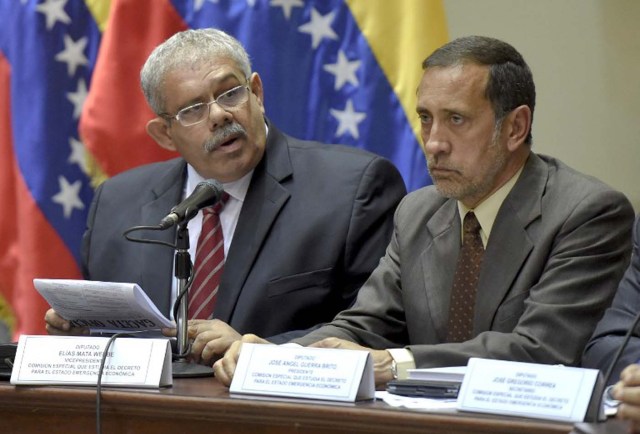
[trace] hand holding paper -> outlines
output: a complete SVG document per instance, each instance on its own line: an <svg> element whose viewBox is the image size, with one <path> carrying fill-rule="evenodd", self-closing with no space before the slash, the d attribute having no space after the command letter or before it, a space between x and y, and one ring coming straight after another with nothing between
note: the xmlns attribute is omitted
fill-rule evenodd
<svg viewBox="0 0 640 434"><path fill-rule="evenodd" d="M34 286L53 308L54 312L49 313L45 319L50 326L52 334L68 334L83 328L100 329L104 331L147 330L176 327L174 323L163 316L139 286L133 283L106 282L64 279L34 279ZM65 325L68 320L69 326Z"/></svg>
<svg viewBox="0 0 640 434"><path fill-rule="evenodd" d="M54 309L50 308L45 315L46 329L48 334L53 335L64 335L68 336L75 335L86 335L90 333L89 327L75 327L71 326L71 322L60 316Z"/></svg>

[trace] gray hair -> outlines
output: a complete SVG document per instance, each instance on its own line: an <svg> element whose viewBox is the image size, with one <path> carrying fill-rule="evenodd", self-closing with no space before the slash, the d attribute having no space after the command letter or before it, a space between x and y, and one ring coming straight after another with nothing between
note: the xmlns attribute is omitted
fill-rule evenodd
<svg viewBox="0 0 640 434"><path fill-rule="evenodd" d="M497 39L481 36L466 36L454 40L437 49L423 61L422 66L424 70L434 67L442 67L455 66L466 62L470 62L480 65L485 65L489 67L489 78L485 93L491 103L495 113L496 129L500 127L507 114L520 105L527 105L530 109L532 118L534 113L536 93L532 74L529 67L520 53L512 45ZM530 129L524 143L531 145L532 141L532 134Z"/></svg>
<svg viewBox="0 0 640 434"><path fill-rule="evenodd" d="M186 30L175 34L154 49L141 69L140 77L142 90L149 105L154 112L159 115L164 112L165 101L162 92L162 85L168 73L182 69L195 68L217 57L225 57L234 61L248 79L251 74L251 64L247 52L237 39L218 29L209 28L209 29Z"/></svg>

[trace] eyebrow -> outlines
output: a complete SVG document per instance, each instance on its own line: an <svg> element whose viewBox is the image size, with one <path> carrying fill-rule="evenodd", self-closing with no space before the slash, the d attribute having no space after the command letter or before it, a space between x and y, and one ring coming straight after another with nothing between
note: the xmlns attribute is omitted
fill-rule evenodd
<svg viewBox="0 0 640 434"><path fill-rule="evenodd" d="M228 72L219 78L214 79L212 83L210 83L208 87L208 92L212 89L223 85L228 82L233 80L237 80L239 85L243 84L242 83L242 78L238 78L238 76L232 72ZM208 98L204 98L200 95L193 98L182 104L177 108L176 113L179 111L197 104L203 103Z"/></svg>

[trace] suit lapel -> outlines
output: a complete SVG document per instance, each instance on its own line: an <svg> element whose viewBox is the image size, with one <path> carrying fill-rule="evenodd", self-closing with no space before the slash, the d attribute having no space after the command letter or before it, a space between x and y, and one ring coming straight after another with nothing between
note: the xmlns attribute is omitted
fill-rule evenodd
<svg viewBox="0 0 640 434"><path fill-rule="evenodd" d="M151 191L152 198L142 206L140 222L141 225L153 225L158 224L171 208L181 200L183 194L184 182L186 175L186 164L184 160L178 159L156 186ZM141 255L141 276L142 288L150 293L167 294L162 299L154 301L161 312L168 313L173 303L171 299L171 287L173 279L173 250L167 247L162 247L157 250L160 254L156 255ZM175 243L175 227L171 230L159 231L144 231L132 234L137 237L156 239L171 243Z"/></svg>
<svg viewBox="0 0 640 434"><path fill-rule="evenodd" d="M446 340L448 314L450 293L458 254L460 247L460 234L461 228L455 200L448 200L432 217L426 224L431 238L421 256L424 283L430 316L440 341Z"/></svg>
<svg viewBox="0 0 640 434"><path fill-rule="evenodd" d="M282 208L291 195L280 183L293 174L286 137L270 123L264 158L255 169L239 218L238 222L225 264L225 269L223 274L213 317L230 323L234 309L246 280L271 228Z"/></svg>
<svg viewBox="0 0 640 434"><path fill-rule="evenodd" d="M541 202L548 176L546 165L537 155L531 152L519 179L503 203L496 217L486 250L479 279L475 310L474 327L474 334L490 329L497 310L507 296L519 271L529 255L535 244L528 231L529 225L541 215Z"/></svg>

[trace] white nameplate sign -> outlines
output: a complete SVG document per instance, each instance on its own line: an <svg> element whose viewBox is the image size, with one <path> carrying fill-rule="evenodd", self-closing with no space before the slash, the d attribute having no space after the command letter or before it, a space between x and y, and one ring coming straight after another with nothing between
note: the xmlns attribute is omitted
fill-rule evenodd
<svg viewBox="0 0 640 434"><path fill-rule="evenodd" d="M457 406L459 410L572 422L583 422L586 414L598 376L598 370L549 365L471 358L458 397Z"/></svg>
<svg viewBox="0 0 640 434"><path fill-rule="evenodd" d="M10 382L15 385L97 385L98 375L102 356L109 338L99 337L20 335ZM154 388L172 385L171 347L168 339L140 339L123 337L115 339L109 348L102 375L101 384L108 386Z"/></svg>
<svg viewBox="0 0 640 434"><path fill-rule="evenodd" d="M229 391L235 393L289 397L352 402L357 400L374 399L375 389L372 360L368 352L355 350L315 348L254 344L244 344L242 348L235 373Z"/></svg>

